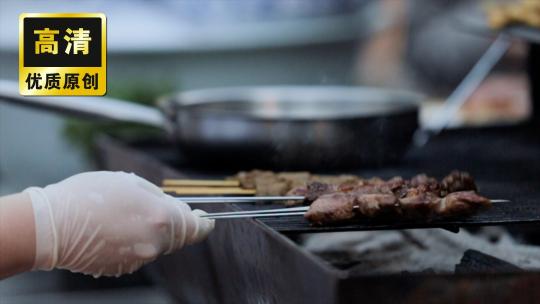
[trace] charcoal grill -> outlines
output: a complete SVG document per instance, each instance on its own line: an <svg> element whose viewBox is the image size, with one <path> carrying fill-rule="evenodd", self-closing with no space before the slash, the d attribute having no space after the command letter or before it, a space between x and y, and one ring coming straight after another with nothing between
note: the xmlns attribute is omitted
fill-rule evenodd
<svg viewBox="0 0 540 304"><path fill-rule="evenodd" d="M160 258L147 269L180 303L354 303L363 302L392 303L540 303L540 271L526 271L481 252L467 251L453 273L444 274L430 273L400 273L385 275L364 275L337 268L301 248L293 241L300 233L327 230L357 230L369 223L327 228L313 228L301 219L246 219L217 222L217 228L204 243L188 247L174 254ZM507 227L538 245L539 238L538 225L526 225L540 218L540 110L539 44L531 44L529 70L532 92L534 113L530 122L516 127L472 129L446 131L420 150L412 150L399 166L350 172L365 176L378 176L388 179L394 175L411 176L421 171L438 178L455 168L469 171L477 180L481 193L489 197L509 199L513 205L500 206L471 217L443 225L450 229L482 223L495 224L510 220L523 223ZM193 168L166 144L159 141L124 142L104 136L97 142L102 167L106 169L132 171L158 184L165 178L222 178L239 170L253 169L236 164L232 167ZM205 207L209 213L257 206L209 205ZM420 223L408 223L398 228L417 228Z"/></svg>
<svg viewBox="0 0 540 304"><path fill-rule="evenodd" d="M180 302L197 303L350 303L362 299L380 303L414 303L421 302L444 303L495 303L540 302L540 272L522 271L515 267L498 268L489 266L492 271L487 275L485 268L463 271L463 264L455 274L413 273L385 275L363 275L336 268L298 246L293 240L301 233L323 230L341 230L359 229L360 224L327 228L313 228L301 219L268 218L259 220L245 219L218 222L216 230L204 244L189 247L173 255L162 257L148 269ZM447 131L420 150L413 150L399 166L350 172L365 176L380 176L386 178L396 175L411 176L421 171L439 178L454 168L466 170L476 177L481 193L489 197L509 199L513 204L502 209L494 208L446 227L474 225L479 220L495 222L510 219L524 222L537 221L539 216L540 188L540 144L532 139L536 136L529 125L515 127L460 130ZM235 172L230 168L203 169L190 167L168 145L153 141L123 142L103 136L98 142L103 167L110 170L125 170L135 172L158 184L165 178L222 178ZM208 205L203 208L210 212L261 207L241 205ZM491 260L480 255L474 256L475 265L491 265ZM531 225L508 226L519 233ZM412 228L419 224L411 223L399 228ZM458 144L467 141L467 145Z"/></svg>

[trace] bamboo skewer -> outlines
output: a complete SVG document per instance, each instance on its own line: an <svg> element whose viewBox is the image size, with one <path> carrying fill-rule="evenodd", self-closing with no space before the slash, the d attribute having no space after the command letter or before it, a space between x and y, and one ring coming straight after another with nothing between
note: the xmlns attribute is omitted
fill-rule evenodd
<svg viewBox="0 0 540 304"><path fill-rule="evenodd" d="M197 186L220 187L240 187L240 182L236 180L200 180L178 179L165 179L161 182L163 186Z"/></svg>
<svg viewBox="0 0 540 304"><path fill-rule="evenodd" d="M168 192L180 195L255 195L257 190L253 189L245 189L237 187L188 187L166 186L161 188L164 192Z"/></svg>
<svg viewBox="0 0 540 304"><path fill-rule="evenodd" d="M302 196L247 196L237 197L217 196L215 197L177 197L178 200L189 204L210 203L244 203L267 202L272 202L283 201L298 200L302 201L306 198Z"/></svg>
<svg viewBox="0 0 540 304"><path fill-rule="evenodd" d="M201 180L179 179L164 179L162 182L162 191L172 193L178 195L199 195L203 196L208 195L245 195L249 196L257 194L255 189L246 189L241 187L239 180Z"/></svg>

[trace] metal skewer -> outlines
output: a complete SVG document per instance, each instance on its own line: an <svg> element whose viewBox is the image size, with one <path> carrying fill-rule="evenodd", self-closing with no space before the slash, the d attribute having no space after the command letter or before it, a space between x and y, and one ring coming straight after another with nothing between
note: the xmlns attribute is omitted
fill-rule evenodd
<svg viewBox="0 0 540 304"><path fill-rule="evenodd" d="M206 203L242 203L265 202L278 201L299 200L303 200L306 198L302 196L258 196L244 197L239 197L177 197L178 200L187 203L191 204Z"/></svg>
<svg viewBox="0 0 540 304"><path fill-rule="evenodd" d="M247 218L270 217L277 217L299 215L304 215L310 207L308 206L303 206L301 207L281 208L260 210L238 211L224 212L212 213L201 215L201 217L211 219L226 219ZM490 200L493 203L507 203L511 202L510 200L498 199Z"/></svg>
<svg viewBox="0 0 540 304"><path fill-rule="evenodd" d="M243 214L221 215L217 215L209 214L205 216L203 215L202 217L210 219L227 219L248 218L269 217L294 216L292 215L303 215L307 212L283 212L279 213L269 213L247 214Z"/></svg>
<svg viewBox="0 0 540 304"><path fill-rule="evenodd" d="M492 203L508 203L512 202L510 200L500 199L494 199L489 201Z"/></svg>
<svg viewBox="0 0 540 304"><path fill-rule="evenodd" d="M251 197L177 197L178 200L188 204L211 203L243 203L266 202L279 201L298 200L302 201L306 198L302 196L253 196ZM506 203L511 201L499 199L497 200L491 200L492 203Z"/></svg>
<svg viewBox="0 0 540 304"><path fill-rule="evenodd" d="M254 214L275 213L285 213L298 212L302 211L304 212L308 210L310 208L307 206L302 206L302 207L280 208L273 209L257 210L243 211L221 212L201 215L201 217L217 216L232 215Z"/></svg>
<svg viewBox="0 0 540 304"><path fill-rule="evenodd" d="M181 186L189 187L198 186L207 187L211 186L216 187L240 187L240 182L237 180L201 180L179 179L164 179L161 184L166 187L183 187Z"/></svg>

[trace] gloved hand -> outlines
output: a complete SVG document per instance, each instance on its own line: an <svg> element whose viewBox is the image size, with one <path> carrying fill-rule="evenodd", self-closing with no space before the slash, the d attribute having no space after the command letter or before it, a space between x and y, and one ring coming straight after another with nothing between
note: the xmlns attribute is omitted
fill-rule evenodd
<svg viewBox="0 0 540 304"><path fill-rule="evenodd" d="M36 234L36 255L33 269L47 270L58 268L99 276L117 276L135 271L143 265L157 258L159 254L168 254L186 245L203 240L214 227L214 221L198 217L202 210L191 211L189 206L165 194L156 186L134 174L101 171L79 174L43 188L31 187L24 191L30 195L35 218Z"/></svg>

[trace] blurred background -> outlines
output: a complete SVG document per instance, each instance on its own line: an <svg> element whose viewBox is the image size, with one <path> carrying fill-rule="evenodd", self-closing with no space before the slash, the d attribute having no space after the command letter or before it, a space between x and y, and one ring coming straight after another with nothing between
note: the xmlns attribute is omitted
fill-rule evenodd
<svg viewBox="0 0 540 304"><path fill-rule="evenodd" d="M24 12L103 12L107 16L108 46L108 96L153 105L158 97L172 92L203 88L255 85L362 85L418 91L428 97L422 109L422 118L428 117L456 87L493 40L492 36L468 32L459 26L459 17L481 14L479 1L390 0L271 0L189 1L185 0L133 1L32 1L1 0L0 5L0 78L14 80L18 79L18 15ZM64 118L55 115L0 102L0 195L20 191L31 185L42 186L62 179L70 175L95 168L92 142L96 135L105 132L127 138L141 132L141 128L115 123L99 123ZM59 303L74 301L148 303L168 303L171 299L141 274L118 280L96 280L55 273L31 273L0 282L0 297L3 303L35 303L37 297ZM513 44L509 52L453 120L454 126L509 123L524 120L530 113L529 86L525 73L526 44L518 41ZM154 129L143 129L148 136L159 135ZM100 289L106 287L108 291L98 295L92 288Z"/></svg>

